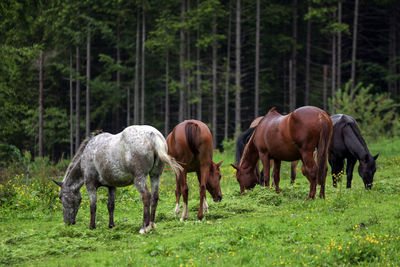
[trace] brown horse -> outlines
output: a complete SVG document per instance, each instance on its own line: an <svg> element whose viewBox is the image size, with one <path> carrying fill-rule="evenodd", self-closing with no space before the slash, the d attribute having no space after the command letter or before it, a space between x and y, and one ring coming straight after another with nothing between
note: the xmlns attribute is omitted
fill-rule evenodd
<svg viewBox="0 0 400 267"><path fill-rule="evenodd" d="M208 211L208 206L206 200L206 188L212 196L214 201L219 202L222 198L222 194L220 186L220 182L221 176L219 167L221 166L222 161L216 164L212 161L213 153L213 142L211 133L209 129L203 122L195 120L187 120L177 125L169 135L166 140L168 145L168 153L178 161L184 169L176 179L176 203L175 214L179 215L179 206L180 196L183 195L183 208L181 220L182 221L188 218L188 199L187 172L196 172L199 181L200 199L200 204L197 217L201 221L204 215L203 210Z"/></svg>
<svg viewBox="0 0 400 267"><path fill-rule="evenodd" d="M252 128L256 128L264 116L260 116L262 117L258 117L251 122L249 129L242 133L236 140L236 150L235 154L236 160L236 164L239 164L240 160L242 157L243 152L244 148L249 140L255 129ZM297 161L292 161L290 171L291 169L290 175L290 179L291 177L290 183L293 184L295 179L296 179L296 168L299 161L295 160ZM264 178L263 171L259 172L258 161L255 169L256 173L259 178L259 183L260 185L264 185ZM274 162L271 158L270 163L271 167L274 163ZM274 175L273 172L272 175Z"/></svg>
<svg viewBox="0 0 400 267"><path fill-rule="evenodd" d="M247 189L253 188L257 182L257 178L254 169L258 160L261 159L264 169L264 175L266 178L266 185L269 186L270 174L270 159L274 159L274 180L276 192L280 193L279 184L279 174L281 161L293 161L301 159L303 163L306 176L310 182L310 187L309 198L315 199L317 183L321 185L320 197L325 198L325 184L327 169L327 153L332 133L332 122L329 116L322 110L316 107L308 106L300 108L285 116L280 115L273 107L264 117L258 125L245 148L242 158L238 166L231 165L237 170L236 176L242 193ZM317 164L313 157L313 153L316 146L318 150Z"/></svg>

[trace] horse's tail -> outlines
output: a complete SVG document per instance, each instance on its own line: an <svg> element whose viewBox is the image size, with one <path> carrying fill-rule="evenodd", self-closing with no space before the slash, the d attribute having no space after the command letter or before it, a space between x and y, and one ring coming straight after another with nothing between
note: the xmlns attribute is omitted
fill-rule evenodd
<svg viewBox="0 0 400 267"><path fill-rule="evenodd" d="M245 147L253 133L256 127L253 127L248 129L240 135L239 136L237 139L236 143L235 158L236 164L238 164L239 163L243 153Z"/></svg>
<svg viewBox="0 0 400 267"><path fill-rule="evenodd" d="M194 155L200 154L199 153L199 148L201 144L200 134L200 128L197 124L189 122L185 125L185 132L188 144L190 149Z"/></svg>
<svg viewBox="0 0 400 267"><path fill-rule="evenodd" d="M321 184L325 184L327 165L327 161L328 151L330 144L333 128L331 120L327 114L321 114L321 125L320 130L321 128L320 134L319 141L317 149L317 163L318 167L317 171L318 183Z"/></svg>
<svg viewBox="0 0 400 267"><path fill-rule="evenodd" d="M156 133L153 135L153 140L155 148L155 152L162 162L168 164L172 169L177 177L179 176L180 172L184 171L183 170L183 169L179 163L174 158L169 155L168 154L168 147L165 139L160 133Z"/></svg>

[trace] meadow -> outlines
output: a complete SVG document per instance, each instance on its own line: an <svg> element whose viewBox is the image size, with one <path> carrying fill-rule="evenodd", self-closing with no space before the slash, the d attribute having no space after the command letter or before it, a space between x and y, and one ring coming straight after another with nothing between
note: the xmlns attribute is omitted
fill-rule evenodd
<svg viewBox="0 0 400 267"><path fill-rule="evenodd" d="M104 187L98 191L97 229L89 231L89 200L83 186L82 190L83 199L75 226L66 226L62 219L62 206L58 198L58 188L50 179L61 175L67 164L50 168L48 162L35 166L28 186L25 190L25 179L23 171L8 171L12 177L0 184L0 265L39 266L200 266L206 265L231 266L273 266L282 265L305 266L335 266L339 265L396 266L400 261L400 141L392 139L369 141L369 147L372 154L380 153L373 189L366 191L355 167L352 189L345 189L345 175L337 188L333 188L330 174L327 178L326 200L318 199L306 201L310 185L298 168L295 184L290 184L288 162L281 166L281 194L277 195L273 189L258 186L243 197L240 193L234 170L229 164L234 162L232 150L214 155L215 163L223 159L221 187L223 194L222 202L214 203L208 194L209 211L201 222L196 217L199 202L198 181L192 174L188 177L189 188L189 219L183 223L174 215L175 201L175 179L170 171L165 171L162 177L159 202L156 218L157 229L145 235L138 235L142 220L142 203L139 195L134 187L118 188L115 212L115 228L108 230L107 192Z"/></svg>

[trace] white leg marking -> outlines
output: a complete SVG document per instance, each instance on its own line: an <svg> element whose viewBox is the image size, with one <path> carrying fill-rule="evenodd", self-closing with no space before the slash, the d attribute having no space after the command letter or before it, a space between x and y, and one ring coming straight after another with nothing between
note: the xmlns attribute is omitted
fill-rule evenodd
<svg viewBox="0 0 400 267"><path fill-rule="evenodd" d="M208 208L209 207L207 202L206 198L204 198L203 207L204 212L208 212L209 211Z"/></svg>
<svg viewBox="0 0 400 267"><path fill-rule="evenodd" d="M176 217L177 216L178 216L180 212L180 208L178 203L177 202L174 212Z"/></svg>
<svg viewBox="0 0 400 267"><path fill-rule="evenodd" d="M180 220L181 221L183 221L187 219L188 217L188 211L186 203L183 203L183 207L182 216Z"/></svg>
<svg viewBox="0 0 400 267"><path fill-rule="evenodd" d="M153 222L150 223L150 224L153 229L156 230L157 228L155 223Z"/></svg>

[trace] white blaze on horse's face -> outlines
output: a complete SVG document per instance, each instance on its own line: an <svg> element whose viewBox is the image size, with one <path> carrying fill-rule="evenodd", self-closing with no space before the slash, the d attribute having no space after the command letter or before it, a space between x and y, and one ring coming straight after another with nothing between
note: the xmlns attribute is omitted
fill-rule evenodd
<svg viewBox="0 0 400 267"><path fill-rule="evenodd" d="M76 220L76 216L82 199L79 190L75 191L73 191L66 189L63 190L63 187L61 187L60 193L59 197L63 205L63 210L64 222L70 225L71 224L75 224Z"/></svg>

